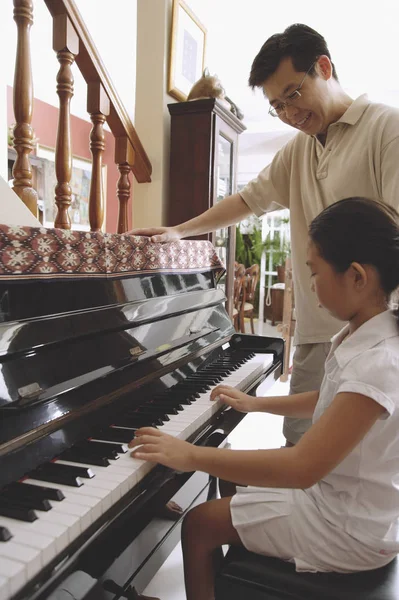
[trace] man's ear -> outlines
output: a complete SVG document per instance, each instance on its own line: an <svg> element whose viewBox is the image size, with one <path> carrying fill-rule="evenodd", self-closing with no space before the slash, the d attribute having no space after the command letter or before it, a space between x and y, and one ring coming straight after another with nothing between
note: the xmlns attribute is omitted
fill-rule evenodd
<svg viewBox="0 0 399 600"><path fill-rule="evenodd" d="M327 55L322 55L318 58L316 66L318 74L324 79L327 80L331 78L333 70L331 61L330 60Z"/></svg>

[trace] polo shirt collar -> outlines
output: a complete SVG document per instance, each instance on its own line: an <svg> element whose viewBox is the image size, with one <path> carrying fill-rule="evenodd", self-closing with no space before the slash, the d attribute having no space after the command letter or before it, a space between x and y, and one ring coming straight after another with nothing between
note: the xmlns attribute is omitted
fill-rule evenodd
<svg viewBox="0 0 399 600"><path fill-rule="evenodd" d="M354 100L345 112L336 123L346 123L350 125L355 125L362 116L364 112L370 103L367 94L363 94Z"/></svg>
<svg viewBox="0 0 399 600"><path fill-rule="evenodd" d="M332 338L332 353L333 351L339 367L342 368L352 359L385 340L399 335L397 319L391 310L387 310L372 318L362 325L351 335L346 339L344 339L349 331L349 324L344 327L341 331Z"/></svg>

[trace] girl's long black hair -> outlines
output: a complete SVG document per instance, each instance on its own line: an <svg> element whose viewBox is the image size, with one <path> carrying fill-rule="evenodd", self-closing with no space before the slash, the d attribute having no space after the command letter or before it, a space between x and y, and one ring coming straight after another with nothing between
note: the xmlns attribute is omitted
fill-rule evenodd
<svg viewBox="0 0 399 600"><path fill-rule="evenodd" d="M399 285L399 214L394 208L383 203L360 197L354 197L341 200L331 205L321 212L311 223L309 229L309 236L318 249L320 256L334 267L337 272L343 273L348 269L352 262L373 265L379 274L381 286L388 300ZM395 313L399 323L399 309Z"/></svg>

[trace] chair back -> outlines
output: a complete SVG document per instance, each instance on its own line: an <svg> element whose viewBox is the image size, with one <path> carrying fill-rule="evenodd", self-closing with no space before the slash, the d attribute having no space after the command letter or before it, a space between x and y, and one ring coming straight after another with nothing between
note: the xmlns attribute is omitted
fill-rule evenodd
<svg viewBox="0 0 399 600"><path fill-rule="evenodd" d="M241 308L241 307L245 301L244 295L245 296L246 281L245 268L244 272L236 276L234 280L234 294L233 303L234 309L235 307L239 313Z"/></svg>
<svg viewBox="0 0 399 600"><path fill-rule="evenodd" d="M234 270L234 274L235 278L239 277L245 273L245 267L243 264L236 262L235 263Z"/></svg>
<svg viewBox="0 0 399 600"><path fill-rule="evenodd" d="M248 279L246 293L246 302L253 303L255 297L255 293L257 285L259 280L260 268L258 264L255 264L245 270L245 274L247 275Z"/></svg>

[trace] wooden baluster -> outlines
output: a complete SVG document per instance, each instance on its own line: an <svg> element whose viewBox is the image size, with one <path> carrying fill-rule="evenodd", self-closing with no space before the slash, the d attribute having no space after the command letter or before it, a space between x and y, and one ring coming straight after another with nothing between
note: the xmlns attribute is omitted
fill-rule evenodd
<svg viewBox="0 0 399 600"><path fill-rule="evenodd" d="M90 82L88 86L87 109L90 115L93 126L90 135L90 147L93 159L92 162L92 174L90 186L89 205L89 214L90 226L92 231L100 231L102 226L104 215L104 194L102 174L102 158L105 147L105 138L103 125L110 111L110 102L102 85L98 82Z"/></svg>
<svg viewBox="0 0 399 600"><path fill-rule="evenodd" d="M120 175L117 185L117 195L119 202L118 227L117 232L124 233L128 228L128 213L127 208L131 190L131 186L129 178L129 174L134 163L135 157L135 152L130 142L126 136L115 138L115 163L117 164Z"/></svg>
<svg viewBox="0 0 399 600"><path fill-rule="evenodd" d="M13 190L36 217L38 216L37 193L32 186L32 169L30 164L29 155L33 148L34 131L31 125L33 109L33 89L30 47L30 28L33 23L33 4L31 0L14 0L14 19L17 25L17 46L13 94L13 106L16 123L13 131L14 139L14 145L17 155L12 171L13 177Z"/></svg>
<svg viewBox="0 0 399 600"><path fill-rule="evenodd" d="M60 105L55 155L55 165L57 181L55 189L55 202L58 208L54 226L63 229L71 229L71 222L68 210L71 203L71 188L70 183L72 171L72 154L70 124L70 101L73 95L74 80L71 67L79 50L79 39L71 23L65 14L55 15L53 22L53 48L57 53L57 58L60 64L60 68L57 75L57 91L60 101Z"/></svg>
<svg viewBox="0 0 399 600"><path fill-rule="evenodd" d="M281 329L283 338L285 342L284 353L284 369L282 374L280 377L280 381L285 382L288 380L290 365L291 339L293 334L294 325L293 318L293 291L292 268L291 258L287 257L285 264L285 282L283 308L283 320Z"/></svg>

